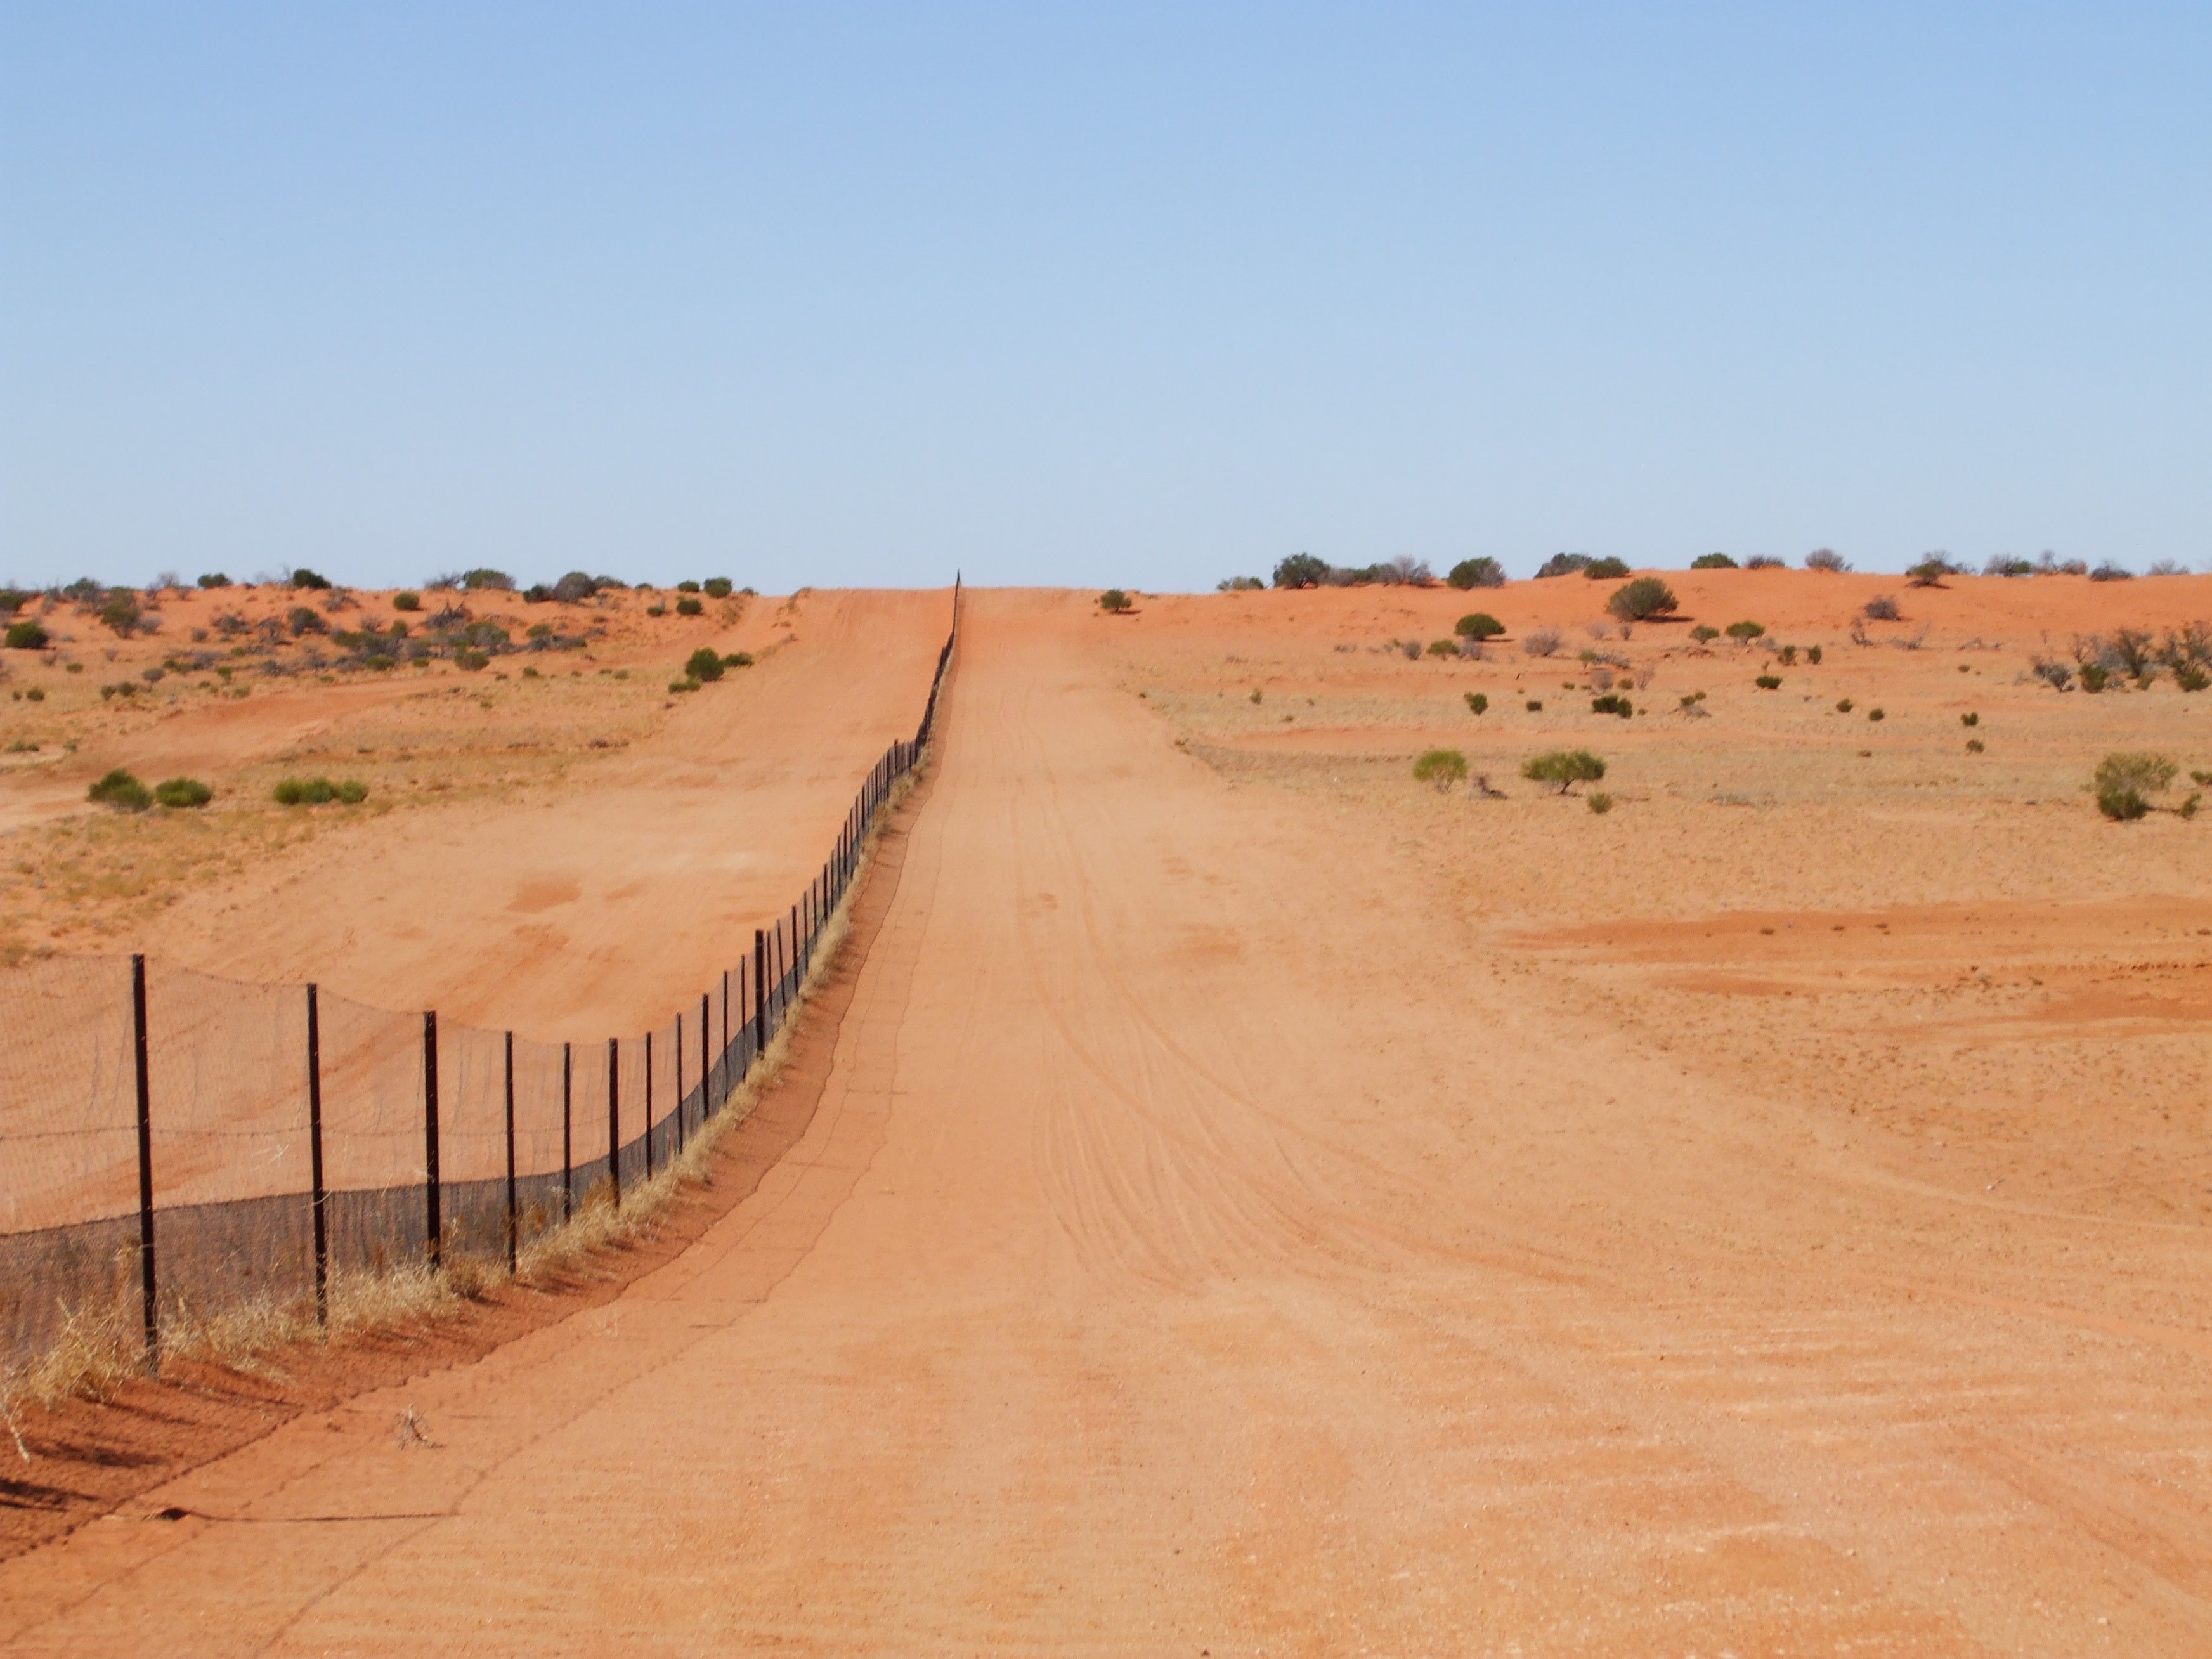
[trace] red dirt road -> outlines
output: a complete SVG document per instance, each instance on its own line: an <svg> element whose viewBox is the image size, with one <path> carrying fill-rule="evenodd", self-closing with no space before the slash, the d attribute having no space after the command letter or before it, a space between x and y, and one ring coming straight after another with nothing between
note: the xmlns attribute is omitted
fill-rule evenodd
<svg viewBox="0 0 2212 1659"><path fill-rule="evenodd" d="M1122 646L1065 595L978 594L971 604L934 781L807 1134L745 1203L627 1294L457 1370L292 1423L55 1546L0 1565L0 1642L21 1654L469 1652L1729 1653L2184 1653L2212 1650L2212 1518L2203 1462L2212 1407L2203 1228L2008 1200L1975 1183L1902 1179L1774 1073L1718 1080L1556 998L1437 893L1393 821L1336 801L1224 781L1123 686ZM433 1443L403 1443L394 1425L411 1407Z"/></svg>

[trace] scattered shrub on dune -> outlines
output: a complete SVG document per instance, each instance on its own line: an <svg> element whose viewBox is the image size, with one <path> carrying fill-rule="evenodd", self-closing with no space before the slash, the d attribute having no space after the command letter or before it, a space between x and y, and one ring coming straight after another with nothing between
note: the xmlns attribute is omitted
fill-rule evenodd
<svg viewBox="0 0 2212 1659"><path fill-rule="evenodd" d="M1823 659L1823 648L1818 643L1807 647L1807 659L1811 665L1819 665Z"/></svg>
<svg viewBox="0 0 2212 1659"><path fill-rule="evenodd" d="M329 590L332 585L330 580L311 569L303 567L294 569L289 577L289 585L295 589L310 590Z"/></svg>
<svg viewBox="0 0 2212 1659"><path fill-rule="evenodd" d="M1691 629L1691 639L1702 645L1719 636L1719 630L1708 625L1699 624Z"/></svg>
<svg viewBox="0 0 2212 1659"><path fill-rule="evenodd" d="M1744 568L1753 571L1785 568L1789 567L1787 560L1777 556L1766 555L1754 555L1746 560Z"/></svg>
<svg viewBox="0 0 2212 1659"><path fill-rule="evenodd" d="M1533 757L1522 764L1522 775L1532 781L1556 783L1559 793L1566 794L1575 783L1600 781L1606 775L1606 763L1588 750L1549 751Z"/></svg>
<svg viewBox="0 0 2212 1659"><path fill-rule="evenodd" d="M1589 556L1584 554L1561 552L1550 556L1534 573L1538 580L1574 574L1588 568L1591 562Z"/></svg>
<svg viewBox="0 0 2212 1659"><path fill-rule="evenodd" d="M689 596L678 599L675 609L680 617L696 617L703 613L703 601L697 598Z"/></svg>
<svg viewBox="0 0 2212 1659"><path fill-rule="evenodd" d="M325 805L334 801L347 805L356 805L366 799L368 793L367 785L356 780L332 781L323 776L307 779L289 778L280 781L271 793L276 803L286 806Z"/></svg>
<svg viewBox="0 0 2212 1659"><path fill-rule="evenodd" d="M1532 699L1527 701L1525 704L1526 711L1531 713L1541 712L1544 706L1541 700Z"/></svg>
<svg viewBox="0 0 2212 1659"><path fill-rule="evenodd" d="M1627 718L1632 717L1634 712L1632 701L1627 696L1613 694L1607 694L1592 698L1591 708L1593 713Z"/></svg>
<svg viewBox="0 0 2212 1659"><path fill-rule="evenodd" d="M1984 752L1985 746L1982 740L1976 738L1969 738L1966 743L1966 747L1969 752L1978 754Z"/></svg>
<svg viewBox="0 0 2212 1659"><path fill-rule="evenodd" d="M1589 580L1619 580L1628 576L1631 569L1625 561L1616 556L1608 556L1592 560L1583 567L1582 574Z"/></svg>
<svg viewBox="0 0 2212 1659"><path fill-rule="evenodd" d="M1485 556L1463 560L1454 565L1445 579L1452 588L1465 591L1479 587L1503 586L1507 577L1496 558Z"/></svg>
<svg viewBox="0 0 2212 1659"><path fill-rule="evenodd" d="M725 672L725 665L720 654L711 647L702 647L693 652L686 660L684 670L687 678L702 683L714 682L721 678Z"/></svg>
<svg viewBox="0 0 2212 1659"><path fill-rule="evenodd" d="M1762 690L1777 690L1784 682L1779 676L1767 674L1755 677L1754 684Z"/></svg>
<svg viewBox="0 0 2212 1659"><path fill-rule="evenodd" d="M2147 752L2115 752L2107 754L2097 767L2092 783L2100 811L2109 819L2124 820L2139 819L2152 809L2149 798L2162 793L2171 785L2179 768L2165 756Z"/></svg>
<svg viewBox="0 0 2212 1659"><path fill-rule="evenodd" d="M1217 584L1217 592L1233 592L1263 591L1267 585L1256 576L1238 575L1224 579Z"/></svg>
<svg viewBox="0 0 2212 1659"><path fill-rule="evenodd" d="M1714 569L1735 569L1739 568L1737 561L1723 552L1716 551L1698 556L1692 561L1691 568L1694 570Z"/></svg>
<svg viewBox="0 0 2212 1659"><path fill-rule="evenodd" d="M392 603L394 610L404 612L415 612L420 611L422 603L419 592L409 590L404 590L393 593Z"/></svg>
<svg viewBox="0 0 2212 1659"><path fill-rule="evenodd" d="M1678 599L1668 584L1656 576L1644 576L1630 580L1608 597L1607 610L1613 617L1626 623L1639 622L1671 613L1677 608Z"/></svg>
<svg viewBox="0 0 2212 1659"><path fill-rule="evenodd" d="M1887 594L1877 594L1867 601L1862 608L1862 616L1867 620L1896 622L1901 619L1901 612L1894 597Z"/></svg>
<svg viewBox="0 0 2212 1659"><path fill-rule="evenodd" d="M679 593L697 593L701 592L701 583L696 579L684 579L677 583L677 589Z"/></svg>
<svg viewBox="0 0 2212 1659"><path fill-rule="evenodd" d="M1563 645L1563 637L1559 629L1548 628L1539 628L1528 631L1522 638L1522 648L1525 653L1534 657L1548 658L1557 653Z"/></svg>
<svg viewBox="0 0 2212 1659"><path fill-rule="evenodd" d="M1763 625L1754 621L1744 620L1729 623L1724 631L1729 637L1742 644L1764 635L1765 630Z"/></svg>
<svg viewBox="0 0 2212 1659"><path fill-rule="evenodd" d="M1849 563L1832 550L1823 548L1815 550L1806 556L1805 566L1808 570L1834 574L1850 569Z"/></svg>
<svg viewBox="0 0 2212 1659"><path fill-rule="evenodd" d="M178 777L162 781L154 787L154 799L162 807L174 809L195 809L205 807L212 800L213 792L210 786L196 779Z"/></svg>
<svg viewBox="0 0 2212 1659"><path fill-rule="evenodd" d="M1978 712L1966 712L1960 716L1961 725L1969 728L1978 726L1979 719Z"/></svg>
<svg viewBox="0 0 2212 1659"><path fill-rule="evenodd" d="M2073 669L2068 665L2053 659L2037 657L2031 661L2031 672L2061 693L2069 689L2073 677Z"/></svg>
<svg viewBox="0 0 2212 1659"><path fill-rule="evenodd" d="M204 573L197 579L197 586L203 590L214 590L226 588L232 585L231 579L222 572Z"/></svg>
<svg viewBox="0 0 2212 1659"><path fill-rule="evenodd" d="M1468 767L1465 756L1455 749L1439 748L1425 751L1414 762L1412 775L1417 781L1428 783L1440 793L1447 793L1467 777Z"/></svg>
<svg viewBox="0 0 2212 1659"><path fill-rule="evenodd" d="M2101 692L2110 682L2110 672L2102 663L2092 661L2081 664L2079 670L2081 689L2087 693L2094 694Z"/></svg>
<svg viewBox="0 0 2212 1659"><path fill-rule="evenodd" d="M719 576L708 579L702 584L703 592L708 598L721 599L729 598L733 591L732 579Z"/></svg>
<svg viewBox="0 0 2212 1659"><path fill-rule="evenodd" d="M743 652L726 654L722 659L725 668L744 668L752 666L755 660L750 653Z"/></svg>
<svg viewBox="0 0 2212 1659"><path fill-rule="evenodd" d="M46 630L36 621L27 619L13 623L7 628L4 636L4 648L18 650L40 650L46 647L49 639Z"/></svg>
<svg viewBox="0 0 2212 1659"><path fill-rule="evenodd" d="M453 659L456 666L465 672L480 672L489 665L490 659L488 653L466 647L454 651Z"/></svg>
<svg viewBox="0 0 2212 1659"><path fill-rule="evenodd" d="M1905 571L1910 585L1916 587L1937 588L1943 586L1944 577L1965 573L1960 568L1953 564L1944 553L1936 552L1929 554Z"/></svg>
<svg viewBox="0 0 2212 1659"><path fill-rule="evenodd" d="M1868 710L1867 718L1870 722L1879 723L1886 719L1886 712L1881 706Z"/></svg>
<svg viewBox="0 0 2212 1659"><path fill-rule="evenodd" d="M1111 588L1101 594L1098 603L1101 610L1109 614L1122 614L1129 611L1134 607L1131 598L1123 589Z"/></svg>
<svg viewBox="0 0 2212 1659"><path fill-rule="evenodd" d="M1465 702L1471 713L1479 716L1486 713L1488 706L1486 695L1478 692L1465 693Z"/></svg>
<svg viewBox="0 0 2212 1659"><path fill-rule="evenodd" d="M1483 641L1503 635L1506 630L1504 625L1495 617L1485 612L1474 612L1462 616L1455 624L1455 634L1461 638Z"/></svg>
<svg viewBox="0 0 2212 1659"><path fill-rule="evenodd" d="M495 590L500 591L512 591L514 587L513 579L507 573L490 568L477 568L465 572L460 578L460 585L468 591Z"/></svg>
<svg viewBox="0 0 2212 1659"><path fill-rule="evenodd" d="M1331 569L1326 561L1310 553L1302 552L1287 556L1278 563L1273 574L1273 585L1279 589L1298 589L1320 586L1328 581Z"/></svg>
<svg viewBox="0 0 2212 1659"><path fill-rule="evenodd" d="M111 770L88 788L87 798L91 802L107 805L118 811L137 812L146 811L152 804L154 797L143 783L126 769L118 768Z"/></svg>
<svg viewBox="0 0 2212 1659"><path fill-rule="evenodd" d="M1588 810L1594 815L1604 815L1611 811L1614 803L1613 795L1603 792L1594 792L1587 796Z"/></svg>

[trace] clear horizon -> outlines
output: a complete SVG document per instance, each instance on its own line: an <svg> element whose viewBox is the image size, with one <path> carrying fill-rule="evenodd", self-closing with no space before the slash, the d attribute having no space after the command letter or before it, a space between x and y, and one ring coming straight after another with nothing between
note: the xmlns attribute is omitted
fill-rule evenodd
<svg viewBox="0 0 2212 1659"><path fill-rule="evenodd" d="M391 587L479 565L544 581L574 568L660 583L717 573L758 587L1015 583L1190 592L1308 550L1339 565L1493 556L1518 578L1563 550L1674 569L1709 551L1788 559L1832 546L1862 570L1895 571L1937 549L1976 569L1994 554L2204 568L2212 556L2212 14L2188 7L1441 8L901 8L58 6L5 1L0 40L0 582L314 569L353 586Z"/></svg>

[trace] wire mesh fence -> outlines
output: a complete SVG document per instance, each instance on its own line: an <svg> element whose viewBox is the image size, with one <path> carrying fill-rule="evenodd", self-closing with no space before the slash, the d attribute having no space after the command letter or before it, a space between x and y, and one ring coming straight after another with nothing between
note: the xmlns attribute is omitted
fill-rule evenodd
<svg viewBox="0 0 2212 1659"><path fill-rule="evenodd" d="M786 915L753 934L752 950L654 1030L592 1042L549 1042L361 1003L315 987L247 984L138 957L39 959L0 974L0 1366L18 1366L51 1347L73 1322L137 1330L153 1364L164 1332L252 1303L326 1307L331 1275L441 1265L449 1253L505 1260L594 1200L612 1201L672 1162L728 1100L786 1021L878 811L928 740L958 627L957 585L954 629L944 642L915 738L893 742L867 775L821 868Z"/></svg>

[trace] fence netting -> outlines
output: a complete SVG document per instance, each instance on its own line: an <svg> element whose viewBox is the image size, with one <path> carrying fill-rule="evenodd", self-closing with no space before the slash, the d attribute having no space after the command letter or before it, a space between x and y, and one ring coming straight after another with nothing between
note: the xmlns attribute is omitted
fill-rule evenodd
<svg viewBox="0 0 2212 1659"><path fill-rule="evenodd" d="M317 987L249 984L141 957L40 957L0 971L0 1367L20 1364L55 1345L76 1322L101 1332L185 1330L248 1304L322 1304L333 1278L419 1267L457 1254L507 1258L587 1204L612 1200L672 1164L744 1081L791 1011L828 921L849 885L872 822L927 742L957 629L957 583L954 632L945 639L915 740L895 742L866 775L829 857L793 911L753 935L751 951L653 1030L609 1040L553 1043L364 1004Z"/></svg>

